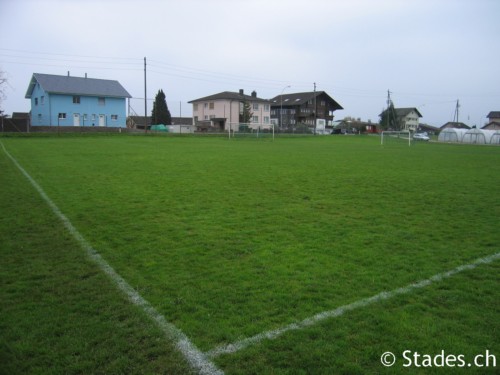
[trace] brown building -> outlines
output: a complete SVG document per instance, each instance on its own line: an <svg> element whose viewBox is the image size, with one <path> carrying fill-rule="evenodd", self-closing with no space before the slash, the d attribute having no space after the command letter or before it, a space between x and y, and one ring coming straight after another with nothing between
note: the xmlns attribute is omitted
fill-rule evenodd
<svg viewBox="0 0 500 375"><path fill-rule="evenodd" d="M331 127L334 117L334 111L344 108L324 91L318 91L316 92L309 92L295 93L276 96L270 100L271 104L271 121L281 129L292 129L301 126L305 126L314 129L321 123L327 127Z"/></svg>

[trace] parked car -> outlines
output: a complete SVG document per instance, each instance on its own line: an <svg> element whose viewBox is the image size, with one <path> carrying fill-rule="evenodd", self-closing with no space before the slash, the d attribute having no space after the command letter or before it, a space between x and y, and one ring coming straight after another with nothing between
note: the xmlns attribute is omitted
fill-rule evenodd
<svg viewBox="0 0 500 375"><path fill-rule="evenodd" d="M429 141L430 139L428 135L423 133L417 133L413 135L413 139L416 140L418 140Z"/></svg>

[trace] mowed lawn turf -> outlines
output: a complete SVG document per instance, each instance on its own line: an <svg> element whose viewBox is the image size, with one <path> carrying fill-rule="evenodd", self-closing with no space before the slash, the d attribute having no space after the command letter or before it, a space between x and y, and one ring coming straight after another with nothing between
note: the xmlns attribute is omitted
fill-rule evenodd
<svg viewBox="0 0 500 375"><path fill-rule="evenodd" d="M378 137L339 136L265 139L237 139L194 137L124 136L1 137L7 150L39 184L83 236L119 274L202 351L272 330L386 291L390 291L499 252L500 198L497 193L500 180L500 147L489 147L419 143L412 147L395 145L380 146ZM183 373L187 368L145 315L136 310L89 260L28 182L2 151L2 236L9 245L1 253L3 349L10 362L32 362L37 369L51 369L39 356L58 363L63 372L72 372L75 350L100 372ZM404 368L401 353L406 350L432 355L442 353L474 355L489 351L499 356L500 303L499 278L500 261L494 261L408 294L352 311L333 319L212 359L225 373L400 373ZM101 360L92 364L92 355L86 339L97 327L104 341L110 328L115 346L102 345L107 357L121 358L122 367L110 368ZM395 353L398 361L391 369L380 365L380 355L388 350ZM47 302L39 304L33 296L33 284L46 286L37 292ZM495 373L493 368L467 368L467 373ZM82 339L67 340L67 332L82 331ZM53 290L57 284L70 289L71 296ZM148 351L163 353L147 364ZM426 368L424 373L442 373L443 368ZM59 330L56 318L65 321L67 328ZM30 337L31 328L44 337ZM140 359L126 358L132 350Z"/></svg>

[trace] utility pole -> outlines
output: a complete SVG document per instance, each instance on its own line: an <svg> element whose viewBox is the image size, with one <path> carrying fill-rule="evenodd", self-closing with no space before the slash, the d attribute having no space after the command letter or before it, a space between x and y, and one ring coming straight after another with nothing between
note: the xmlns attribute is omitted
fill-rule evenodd
<svg viewBox="0 0 500 375"><path fill-rule="evenodd" d="M387 91L387 107L386 111L387 111L386 115L387 123L387 129L391 128L390 127L390 109L390 105L391 101L390 96L391 93L389 89Z"/></svg>
<svg viewBox="0 0 500 375"><path fill-rule="evenodd" d="M145 124L145 131L147 134L147 88L146 69L146 57L144 57L144 104L145 112L144 116Z"/></svg>
<svg viewBox="0 0 500 375"><path fill-rule="evenodd" d="M457 98L456 110L455 108L454 123L455 121L456 125L458 125L459 117L459 110L460 104L459 106L459 101Z"/></svg>
<svg viewBox="0 0 500 375"><path fill-rule="evenodd" d="M396 117L394 112L393 111L392 100L390 96L391 94L390 90L387 90L387 108L386 112L387 124L387 129L391 129L392 125L396 126Z"/></svg>
<svg viewBox="0 0 500 375"><path fill-rule="evenodd" d="M314 115L313 119L314 123L314 135L316 135L316 131L317 115L317 108L316 91L316 84L314 81Z"/></svg>

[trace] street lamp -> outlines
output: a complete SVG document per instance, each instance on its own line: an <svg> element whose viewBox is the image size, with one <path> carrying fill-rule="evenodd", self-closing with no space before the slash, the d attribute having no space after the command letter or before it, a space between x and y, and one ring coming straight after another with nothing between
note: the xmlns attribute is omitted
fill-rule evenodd
<svg viewBox="0 0 500 375"><path fill-rule="evenodd" d="M291 87L292 86L288 85L283 88L283 89L280 96L281 101L280 114L280 127L282 130L283 121L282 117L283 111L283 94L284 90Z"/></svg>

